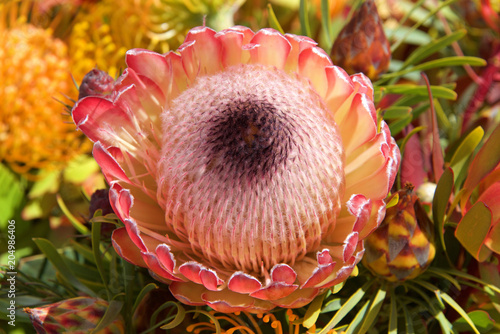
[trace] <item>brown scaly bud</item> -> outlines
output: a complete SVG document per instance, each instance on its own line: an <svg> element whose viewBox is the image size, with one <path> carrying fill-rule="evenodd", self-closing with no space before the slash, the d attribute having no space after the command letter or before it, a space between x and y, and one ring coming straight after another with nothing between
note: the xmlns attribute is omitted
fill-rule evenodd
<svg viewBox="0 0 500 334"><path fill-rule="evenodd" d="M331 58L334 64L343 68L350 74L361 72L373 80L388 69L391 57L390 45L385 35L381 21L375 4L373 0L366 0L355 12L352 18L339 34L331 50Z"/></svg>
<svg viewBox="0 0 500 334"><path fill-rule="evenodd" d="M386 216L380 226L365 241L366 252L362 263L376 275L381 276L392 282L402 281L415 278L423 272L433 260L435 255L434 234L433 226L426 213L421 206L418 198L413 191L413 185L407 183L404 188L392 196L399 195L399 200L396 205L387 209Z"/></svg>
<svg viewBox="0 0 500 334"><path fill-rule="evenodd" d="M95 68L89 72L85 75L79 88L79 94L78 99L81 99L87 96L94 95L102 96L109 94L113 90L115 81L110 75L105 72Z"/></svg>
<svg viewBox="0 0 500 334"><path fill-rule="evenodd" d="M101 299L86 297L76 297L40 307L32 308L25 308L24 311L29 315L37 334L70 332L76 334L90 333L97 325L101 320L105 313L110 303ZM95 334L124 334L124 319L120 316L105 328Z"/></svg>

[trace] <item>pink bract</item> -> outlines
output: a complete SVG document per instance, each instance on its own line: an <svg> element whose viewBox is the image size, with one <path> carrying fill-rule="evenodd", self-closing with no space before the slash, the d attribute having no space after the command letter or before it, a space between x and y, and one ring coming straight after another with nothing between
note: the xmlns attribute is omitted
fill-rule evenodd
<svg viewBox="0 0 500 334"><path fill-rule="evenodd" d="M221 312L249 311L259 313L279 306L292 308L304 306L323 290L346 280L364 253L363 241L381 222L385 213L384 199L393 183L400 161L399 150L385 122L378 121L373 101L373 88L369 79L361 74L349 76L340 68L333 65L328 55L309 38L263 29L255 33L248 28L238 26L218 32L206 27L193 28L178 51L162 54L140 49L129 50L126 56L127 68L116 82L109 96L89 96L79 100L73 109L74 123L95 143L93 153L110 185L110 200L114 210L126 226L114 231L112 238L115 249L126 261L148 268L153 277L170 285L171 292L182 302L192 305L208 305Z"/></svg>

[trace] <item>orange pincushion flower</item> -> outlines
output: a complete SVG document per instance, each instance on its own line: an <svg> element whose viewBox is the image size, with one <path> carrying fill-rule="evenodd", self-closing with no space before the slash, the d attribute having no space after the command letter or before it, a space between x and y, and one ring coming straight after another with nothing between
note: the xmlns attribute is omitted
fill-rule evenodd
<svg viewBox="0 0 500 334"><path fill-rule="evenodd" d="M71 159L82 152L91 150L87 139L82 141L73 124L69 123L70 117L62 115L64 107L53 98L71 94L72 82L68 67L67 49L63 42L52 37L51 32L25 23L21 23L9 28L0 26L2 42L0 49L0 102L0 160L5 161L19 173L28 173L33 169L54 169L62 167Z"/></svg>
<svg viewBox="0 0 500 334"><path fill-rule="evenodd" d="M126 226L114 231L112 239L116 250L126 260L149 269L154 277L170 284L170 291L182 302L193 305L208 305L221 312L249 311L259 313L280 306L293 308L305 305L323 290L345 280L364 254L363 239L380 224L385 212L384 199L392 185L400 160L399 150L384 121L377 122L371 82L362 74L349 76L340 68L333 65L328 55L309 38L263 29L255 33L246 27L235 27L217 32L205 26L191 29L178 51L162 54L140 49L128 50L126 61L128 67L115 84L113 94L106 96L89 96L78 101L73 110L73 118L78 127L94 142L94 156L110 184L110 199L115 212Z"/></svg>

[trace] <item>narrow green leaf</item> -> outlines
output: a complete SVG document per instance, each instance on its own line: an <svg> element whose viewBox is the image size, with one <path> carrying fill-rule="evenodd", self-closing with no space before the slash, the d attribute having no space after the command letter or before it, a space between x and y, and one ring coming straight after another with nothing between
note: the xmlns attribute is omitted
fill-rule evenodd
<svg viewBox="0 0 500 334"><path fill-rule="evenodd" d="M413 25L405 35L395 43L391 46L391 53L395 53L393 52L404 42L406 38L410 33L414 31L430 18L432 17L439 11L443 8L448 6L457 0L449 0L441 3L436 7L431 10L426 16Z"/></svg>
<svg viewBox="0 0 500 334"><path fill-rule="evenodd" d="M325 296L325 294L320 294L322 295L318 296L310 303L304 316L303 326L308 329L312 327L316 322L321 311L321 307Z"/></svg>
<svg viewBox="0 0 500 334"><path fill-rule="evenodd" d="M432 268L436 271L441 271L449 274L452 275L478 283L484 286L489 288L495 292L500 294L500 288L490 284L479 278L461 271L454 269Z"/></svg>
<svg viewBox="0 0 500 334"><path fill-rule="evenodd" d="M453 284L458 291L461 290L461 287L459 282L452 276L444 272L437 270L433 267L429 267L427 270L427 273L429 273L439 276Z"/></svg>
<svg viewBox="0 0 500 334"><path fill-rule="evenodd" d="M473 155L474 151L481 141L484 134L484 130L478 126L465 137L460 144L453 155L450 161L450 166L454 172L455 178L455 182L466 162Z"/></svg>
<svg viewBox="0 0 500 334"><path fill-rule="evenodd" d="M281 26L275 14L271 4L269 2L267 6L268 8L268 18L271 29L272 28L279 31L282 34L284 34L284 31Z"/></svg>
<svg viewBox="0 0 500 334"><path fill-rule="evenodd" d="M480 262L484 261L491 252L485 249L484 243L490 229L492 221L492 212L481 202L477 202L469 209L457 226L455 233L456 238L469 253Z"/></svg>
<svg viewBox="0 0 500 334"><path fill-rule="evenodd" d="M410 114L411 114L412 108L407 106L392 106L384 110L383 115L384 120L398 119L406 116Z"/></svg>
<svg viewBox="0 0 500 334"><path fill-rule="evenodd" d="M123 302L121 301L115 300L111 300L111 301L106 311L101 319L97 325L90 333L97 333L107 327L116 320L123 306Z"/></svg>
<svg viewBox="0 0 500 334"><path fill-rule="evenodd" d="M401 132L412 120L412 115L410 114L408 115L407 115L402 118L392 122L389 124L389 128L390 130L392 135L395 135Z"/></svg>
<svg viewBox="0 0 500 334"><path fill-rule="evenodd" d="M300 0L299 15L300 22L301 28L301 34L308 37L312 38L311 30L309 22L309 15L308 11L307 2L304 0Z"/></svg>
<svg viewBox="0 0 500 334"><path fill-rule="evenodd" d="M360 309L352 321L350 321L349 325L345 331L341 333L349 334L358 333L357 329L361 324L365 318L368 309L370 304L370 301L366 301Z"/></svg>
<svg viewBox="0 0 500 334"><path fill-rule="evenodd" d="M372 298L368 312L364 317L364 320L360 330L358 332L359 334L363 334L367 332L371 327L376 319L379 313L385 299L386 293L387 293L385 283L379 289L374 297Z"/></svg>
<svg viewBox="0 0 500 334"><path fill-rule="evenodd" d="M480 333L474 324L474 323L467 313L463 309L456 301L447 294L445 292L441 292L441 296L443 300L457 311L462 317L470 326L471 328L476 334L480 334Z"/></svg>
<svg viewBox="0 0 500 334"><path fill-rule="evenodd" d="M329 0L321 0L321 5L322 25L323 31L325 35L326 41L328 46L331 47L332 43L333 43L331 35L331 26L330 17Z"/></svg>
<svg viewBox="0 0 500 334"><path fill-rule="evenodd" d="M322 307L321 313L326 313L334 311L336 311L341 308L342 304L342 302L341 298L335 298L335 299L328 301L323 308Z"/></svg>
<svg viewBox="0 0 500 334"><path fill-rule="evenodd" d="M60 255L57 250L49 240L41 238L34 238L33 240L40 250L44 253L47 258L54 266L63 278L67 281L76 289L90 296L95 296L94 292L78 280L69 269Z"/></svg>
<svg viewBox="0 0 500 334"><path fill-rule="evenodd" d="M426 127L420 126L413 129L407 134L401 143L400 148L401 156L402 154L403 156L405 147L408 141L412 136L418 132L423 130Z"/></svg>
<svg viewBox="0 0 500 334"><path fill-rule="evenodd" d="M98 270L100 276L103 283L108 296L108 300L111 299L111 293L108 287L107 279L103 264L101 255L100 250L100 243L101 223L92 223L92 239L91 237L92 245L92 249L94 257L94 261Z"/></svg>
<svg viewBox="0 0 500 334"><path fill-rule="evenodd" d="M171 329L176 327L181 324L185 317L186 312L184 308L182 307L180 303L175 303L175 304L177 308L177 312L175 317L171 322L160 327L162 329Z"/></svg>
<svg viewBox="0 0 500 334"><path fill-rule="evenodd" d="M351 296L342 306L336 313L328 323L318 334L326 334L338 324L357 304L361 299L364 295L367 290L371 285L374 281L370 281L366 283L353 294Z"/></svg>
<svg viewBox="0 0 500 334"><path fill-rule="evenodd" d="M428 96L427 86L421 86L410 84L398 84L396 85L390 85L384 86L386 94L400 94L405 95L412 94L420 96ZM443 98L451 100L456 100L457 96L456 92L446 87L442 86L431 86L431 90L433 97L438 98Z"/></svg>
<svg viewBox="0 0 500 334"><path fill-rule="evenodd" d="M381 78L384 79L389 79L402 76L412 72L429 70L429 69L450 67L455 66L469 65L474 66L485 66L486 62L484 59L476 57L456 56L452 56L438 59L426 62L400 71L387 74Z"/></svg>
<svg viewBox="0 0 500 334"><path fill-rule="evenodd" d="M405 325L406 333L409 334L414 334L413 321L409 312L407 308L404 303L402 305L403 313L405 321Z"/></svg>
<svg viewBox="0 0 500 334"><path fill-rule="evenodd" d="M90 233L89 229L79 221L78 220L70 211L65 204L62 198L58 193L56 196L57 202L61 210L66 216L78 232L85 235Z"/></svg>
<svg viewBox="0 0 500 334"><path fill-rule="evenodd" d="M404 62L403 67L416 64L422 60L450 45L454 42L462 38L466 35L466 29L462 29L438 39L428 44L422 46L418 48L410 54Z"/></svg>
<svg viewBox="0 0 500 334"><path fill-rule="evenodd" d="M145 286L142 289L139 294L138 294L136 299L132 308L132 312L130 313L134 314L137 308L144 297L151 291L155 289L159 289L157 285L153 283L150 283Z"/></svg>
<svg viewBox="0 0 500 334"><path fill-rule="evenodd" d="M448 204L453 188L454 184L454 179L453 172L450 168L446 168L440 178L437 184L433 199L432 212L433 220L435 227L435 233L439 238L442 249L446 252L446 245L444 239L444 219L446 212L446 208Z"/></svg>
<svg viewBox="0 0 500 334"><path fill-rule="evenodd" d="M389 317L388 334L397 334L398 332L398 324L397 326L398 321L397 306L395 293L393 288L391 288L390 295L390 310Z"/></svg>

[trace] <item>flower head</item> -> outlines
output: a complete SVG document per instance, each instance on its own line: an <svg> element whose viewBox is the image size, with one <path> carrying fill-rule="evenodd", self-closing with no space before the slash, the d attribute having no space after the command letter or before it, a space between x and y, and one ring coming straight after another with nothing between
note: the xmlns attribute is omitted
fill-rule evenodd
<svg viewBox="0 0 500 334"><path fill-rule="evenodd" d="M333 65L327 54L308 38L265 29L255 33L246 27L234 27L217 33L207 26L191 29L178 51L162 54L140 49L129 50L126 59L128 67L115 84L112 95L79 99L72 112L75 123L94 143L94 155L111 186L110 197L113 209L126 226L113 232L113 243L118 253L130 262L149 268L153 276L170 284L170 290L179 300L192 305L208 305L221 312L244 310L260 313L278 306L299 307L307 303L323 290L345 280L364 254L363 240L381 221L385 212L384 199L392 185L400 159L399 151L384 121L378 122L373 102L373 89L369 80L361 74L349 77L343 70Z"/></svg>
<svg viewBox="0 0 500 334"><path fill-rule="evenodd" d="M68 69L69 62L66 47L62 41L53 37L50 29L42 29L25 22L26 18L22 12L16 20L0 22L0 33L2 40L0 47L0 104L0 160L5 161L18 172L27 175L34 169L60 169L70 160L83 152L90 151L90 143L75 131L68 115L63 116L64 107L53 98L63 95L71 95L72 81ZM2 7L7 13L18 14L15 2L9 6Z"/></svg>

